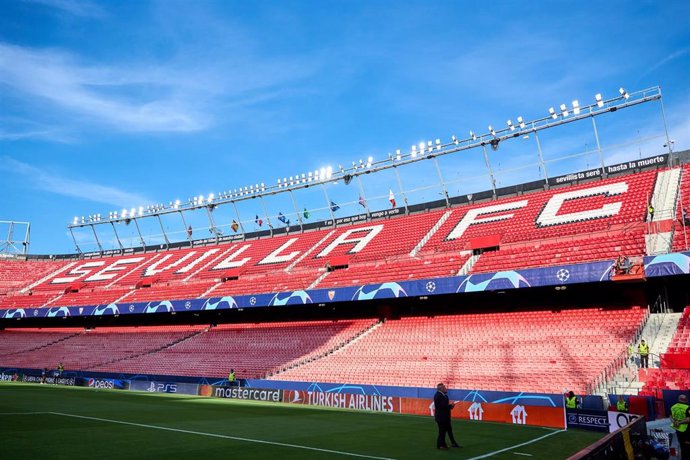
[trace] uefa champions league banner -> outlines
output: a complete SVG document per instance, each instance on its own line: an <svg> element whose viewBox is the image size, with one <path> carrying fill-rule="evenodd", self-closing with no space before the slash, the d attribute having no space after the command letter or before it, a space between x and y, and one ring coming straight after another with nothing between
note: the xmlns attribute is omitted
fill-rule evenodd
<svg viewBox="0 0 690 460"><path fill-rule="evenodd" d="M613 260L591 263L577 264L451 277L383 283L378 284L327 289L304 290L289 292L231 296L184 300L164 300L151 302L127 303L77 307L56 306L49 308L21 308L5 310L0 313L4 319L21 318L44 318L74 316L91 316L133 314L150 314L180 312L191 312L263 307L277 307L338 302L351 302L460 293L478 292L609 281L612 274ZM690 274L690 253L673 253L644 258L645 276L650 277Z"/></svg>
<svg viewBox="0 0 690 460"><path fill-rule="evenodd" d="M648 277L656 277L676 275L690 274L690 252L683 253L677 253L665 254L654 256L649 256L644 258L645 275Z"/></svg>

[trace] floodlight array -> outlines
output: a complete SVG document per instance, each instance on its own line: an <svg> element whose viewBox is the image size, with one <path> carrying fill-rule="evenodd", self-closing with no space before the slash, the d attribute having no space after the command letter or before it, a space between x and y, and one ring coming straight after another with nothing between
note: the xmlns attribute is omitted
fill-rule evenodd
<svg viewBox="0 0 690 460"><path fill-rule="evenodd" d="M610 112L651 101L661 99L661 90L658 86L630 93L621 86L618 96L605 100L600 92L594 96L594 103L581 107L579 100L573 100L569 106L564 103L558 105L558 111L553 106L548 109L546 116L526 122L522 116L517 116L515 124L511 119L507 120L505 128L499 129L490 124L486 133L480 135L470 129L468 138L461 139L452 134L449 142L444 142L439 138L412 144L406 152L397 148L394 153L388 153L386 158L375 160L372 156L352 162L352 167L339 166L336 170L330 166L277 179L276 184L271 186L264 183L257 183L225 191L192 197L185 202L178 200L152 205L109 212L107 217L97 214L74 219L68 228L90 226L97 224L120 222L140 218L203 208L212 209L216 206L288 191L287 192L338 181L344 179L346 184L354 177L364 174L401 166L423 160L484 146L489 144L496 150L499 142L511 138L519 137L534 132Z"/></svg>

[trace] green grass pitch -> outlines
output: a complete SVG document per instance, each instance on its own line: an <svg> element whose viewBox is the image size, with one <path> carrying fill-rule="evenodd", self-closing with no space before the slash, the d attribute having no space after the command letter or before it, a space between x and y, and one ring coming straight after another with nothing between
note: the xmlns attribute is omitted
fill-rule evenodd
<svg viewBox="0 0 690 460"><path fill-rule="evenodd" d="M564 432L535 427L480 422L454 421L454 431L463 448L440 451L435 449L436 425L430 417L358 412L280 404L258 403L185 396L14 383L0 383L0 458L5 460L37 458L64 459L98 458L139 459L345 459L370 458L389 459L484 458L489 453L509 449L489 457L493 459L562 459L599 439L599 434L575 430ZM510 448L545 436L549 436L520 447Z"/></svg>

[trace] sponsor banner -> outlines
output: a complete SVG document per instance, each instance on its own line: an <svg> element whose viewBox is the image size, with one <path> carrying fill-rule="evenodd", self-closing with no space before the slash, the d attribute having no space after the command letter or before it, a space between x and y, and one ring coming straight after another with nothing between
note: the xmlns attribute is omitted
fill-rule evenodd
<svg viewBox="0 0 690 460"><path fill-rule="evenodd" d="M12 374L0 373L0 382L17 381L19 378L18 374Z"/></svg>
<svg viewBox="0 0 690 460"><path fill-rule="evenodd" d="M330 393L315 391L292 390L285 392L285 397L284 402L295 404L318 406L333 408L371 411L375 412L400 413L400 398L390 396L357 394L345 393Z"/></svg>
<svg viewBox="0 0 690 460"><path fill-rule="evenodd" d="M495 422L513 424L560 428L564 428L563 407L555 407L533 406L519 404L491 403L480 401L456 401L455 406L451 413L452 417L458 419ZM417 415L433 416L435 409L433 399L401 398L400 407L401 413Z"/></svg>
<svg viewBox="0 0 690 460"><path fill-rule="evenodd" d="M566 420L568 429L573 428L578 428L592 431L609 432L609 420L607 412L602 410L594 410L581 409L577 410L566 410Z"/></svg>
<svg viewBox="0 0 690 460"><path fill-rule="evenodd" d="M61 377L57 378L57 384L61 385L70 386L76 386L76 381L74 377L66 378L68 377ZM43 377L36 375L30 375L24 374L22 377L22 381L32 383L40 383L43 381ZM46 376L45 383L50 384L55 384L56 380L53 376L50 377Z"/></svg>
<svg viewBox="0 0 690 460"><path fill-rule="evenodd" d="M207 385L200 385L198 395L203 396L221 398L256 401L279 402L283 401L283 390L273 389L249 388L246 387Z"/></svg>
<svg viewBox="0 0 690 460"><path fill-rule="evenodd" d="M247 379L244 384L251 387L284 389L287 394L287 390L297 390L330 393L345 393L413 398L432 400L436 391L435 388L402 387L394 386L364 385L320 382L301 382L253 379ZM563 396L559 394L551 394L516 392L491 391L477 390L451 389L448 393L451 400L467 401L471 402L478 401L497 403L552 407L563 407Z"/></svg>
<svg viewBox="0 0 690 460"><path fill-rule="evenodd" d="M609 432L613 433L614 432L625 427L628 423L640 417L638 415L614 411L609 411L608 414Z"/></svg>
<svg viewBox="0 0 690 460"><path fill-rule="evenodd" d="M168 382L146 381L131 380L130 382L129 389L135 391L144 391L154 393L167 393L191 395L198 395L198 384Z"/></svg>
<svg viewBox="0 0 690 460"><path fill-rule="evenodd" d="M87 386L91 388L102 389L116 389L125 390L129 389L129 381L126 380L114 379L92 378L83 379L84 386Z"/></svg>

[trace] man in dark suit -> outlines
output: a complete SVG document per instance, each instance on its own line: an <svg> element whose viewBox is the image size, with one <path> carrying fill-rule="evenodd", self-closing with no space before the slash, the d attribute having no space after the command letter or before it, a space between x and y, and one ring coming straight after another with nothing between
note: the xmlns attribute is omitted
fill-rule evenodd
<svg viewBox="0 0 690 460"><path fill-rule="evenodd" d="M438 427L437 449L446 450L448 449L446 442L446 433L447 433L453 447L460 447L455 440L453 435L451 423L451 411L455 405L449 402L446 386L442 383L437 384L437 391L434 397L434 408L435 406L434 417Z"/></svg>

